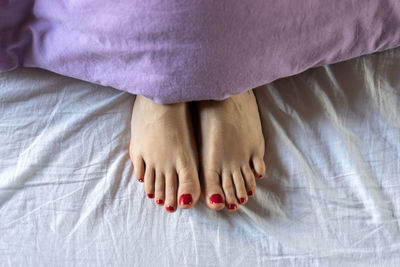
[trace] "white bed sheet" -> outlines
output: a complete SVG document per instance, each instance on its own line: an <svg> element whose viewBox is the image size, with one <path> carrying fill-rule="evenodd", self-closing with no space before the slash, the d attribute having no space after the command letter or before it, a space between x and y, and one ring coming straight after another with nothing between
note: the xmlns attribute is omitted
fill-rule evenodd
<svg viewBox="0 0 400 267"><path fill-rule="evenodd" d="M168 214L145 197L142 184L137 184L129 158L130 114L134 96L116 90L95 85L36 69L21 69L0 75L0 266L272 266L400 266L400 237L399 222L400 198L400 48L325 67L321 67L256 89L267 146L265 159L267 166L267 177L258 183L256 196L235 213L210 211L201 201L194 209Z"/></svg>

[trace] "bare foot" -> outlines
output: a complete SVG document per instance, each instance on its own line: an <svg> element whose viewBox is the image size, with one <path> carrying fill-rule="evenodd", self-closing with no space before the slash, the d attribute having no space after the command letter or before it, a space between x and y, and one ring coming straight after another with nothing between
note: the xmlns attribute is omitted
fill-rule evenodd
<svg viewBox="0 0 400 267"><path fill-rule="evenodd" d="M231 97L222 101L201 101L197 103L200 129L199 133L198 142L200 161L200 179L202 188L202 192L207 204L211 209L220 210L226 207L231 211L237 210L239 204L245 204L250 196L254 196L256 187L255 177L262 178L265 173L265 164L263 160L265 147L257 103L254 95L252 91L248 91Z"/></svg>
<svg viewBox="0 0 400 267"><path fill-rule="evenodd" d="M200 193L200 186L198 176L198 164L197 151L192 129L188 104L184 103L165 105L157 104L143 97L138 95L135 101L132 114L131 129L130 156L134 166L135 175L139 182L144 182L145 192L149 198L154 198L157 205L164 206L167 211L172 212L176 210L177 204L184 209L191 208L198 200Z"/></svg>

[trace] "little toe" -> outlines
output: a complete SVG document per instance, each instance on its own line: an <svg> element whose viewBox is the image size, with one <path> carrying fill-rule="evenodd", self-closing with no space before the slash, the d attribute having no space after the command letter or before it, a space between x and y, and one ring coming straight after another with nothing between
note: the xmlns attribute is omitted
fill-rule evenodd
<svg viewBox="0 0 400 267"><path fill-rule="evenodd" d="M177 184L178 186L177 176L176 172L171 172L166 173L165 182L165 203L164 205L167 212L172 212L176 211L177 203L177 198L176 200L177 192Z"/></svg>
<svg viewBox="0 0 400 267"><path fill-rule="evenodd" d="M238 207L236 198L235 189L230 172L225 171L227 172L223 172L222 177L222 187L224 191L226 206L228 210L229 211L233 211L237 210L237 206Z"/></svg>
<svg viewBox="0 0 400 267"><path fill-rule="evenodd" d="M165 176L163 176L159 175L161 176L156 176L155 185L155 201L158 206L164 206L165 196Z"/></svg>
<svg viewBox="0 0 400 267"><path fill-rule="evenodd" d="M134 165L134 171L136 178L139 182L143 182L144 181L145 171L145 163L142 157L138 156L134 158L133 167Z"/></svg>
<svg viewBox="0 0 400 267"><path fill-rule="evenodd" d="M252 159L252 163L254 170L254 175L259 179L263 178L265 174L265 168L266 170L264 159L258 156L254 156Z"/></svg>
<svg viewBox="0 0 400 267"><path fill-rule="evenodd" d="M196 169L193 168L193 170L183 170L179 172L178 177L178 184L179 182L178 188L179 204L178 202L179 207L183 209L187 209L193 207L197 202L199 198L200 194L200 185L198 177L198 173Z"/></svg>
<svg viewBox="0 0 400 267"><path fill-rule="evenodd" d="M155 172L152 168L148 168L151 170L147 171L146 171L144 179L144 188L148 198L154 198L155 186L154 184L155 180ZM157 176L161 175L162 174L157 174Z"/></svg>
<svg viewBox="0 0 400 267"><path fill-rule="evenodd" d="M255 194L256 188L256 183L253 171L251 170L250 166L246 165L244 166L242 166L241 170L244 178L246 189L248 196L252 196Z"/></svg>
<svg viewBox="0 0 400 267"><path fill-rule="evenodd" d="M203 174L204 176L203 183L202 188L203 186L203 193L208 207L214 210L220 210L224 208L225 206L224 194L221 187L220 182L220 177L217 172L213 171L207 171Z"/></svg>
<svg viewBox="0 0 400 267"><path fill-rule="evenodd" d="M246 203L248 198L247 199L248 194L246 190L245 183L242 175L240 169L233 171L232 175L234 186L235 184L235 188L237 199L238 199L240 204L244 204Z"/></svg>

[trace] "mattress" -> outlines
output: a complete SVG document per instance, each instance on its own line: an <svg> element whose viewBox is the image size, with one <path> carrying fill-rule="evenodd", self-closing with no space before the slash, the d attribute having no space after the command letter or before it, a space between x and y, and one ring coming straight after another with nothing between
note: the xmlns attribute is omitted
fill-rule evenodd
<svg viewBox="0 0 400 267"><path fill-rule="evenodd" d="M167 213L145 197L143 186L136 181L128 154L131 109L135 97L127 93L36 69L19 69L0 75L0 266L284 266L400 266L400 231L399 227L400 193L400 48L314 69L255 88L266 142L266 177L257 183L257 195L235 213L211 211L201 200L193 209Z"/></svg>

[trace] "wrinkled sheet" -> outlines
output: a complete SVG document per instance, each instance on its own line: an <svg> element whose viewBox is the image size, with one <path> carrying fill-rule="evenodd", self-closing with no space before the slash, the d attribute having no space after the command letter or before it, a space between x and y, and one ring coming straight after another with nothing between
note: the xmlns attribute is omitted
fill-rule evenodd
<svg viewBox="0 0 400 267"><path fill-rule="evenodd" d="M120 0L116 1L102 0L30 0L16 1L0 0L0 72L14 69L19 66L43 68L54 72L145 96L159 103L168 103L210 99L223 99L231 95L271 82L276 79L299 73L311 67L333 63L362 55L400 46L400 0L394 0L235 0Z"/></svg>
<svg viewBox="0 0 400 267"><path fill-rule="evenodd" d="M145 197L143 186L136 181L129 158L130 114L134 96L114 89L99 86L36 69L20 69L0 75L0 266L298 266L400 266L400 236L399 223L400 201L400 48L330 66L313 69L299 75L274 82L256 89L267 146L265 160L267 167L266 179L258 181L257 195L235 213L210 211L201 201L194 209L168 214Z"/></svg>

